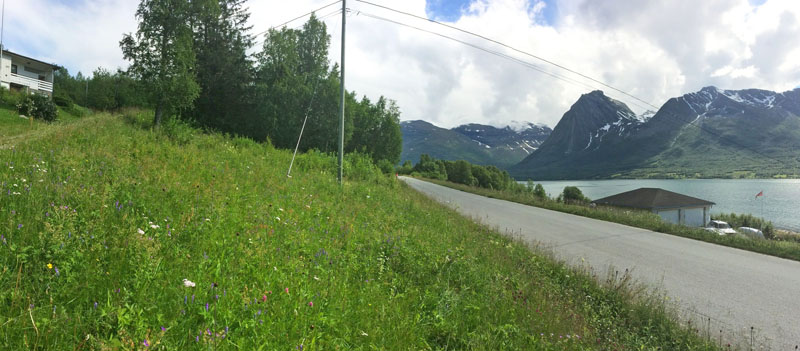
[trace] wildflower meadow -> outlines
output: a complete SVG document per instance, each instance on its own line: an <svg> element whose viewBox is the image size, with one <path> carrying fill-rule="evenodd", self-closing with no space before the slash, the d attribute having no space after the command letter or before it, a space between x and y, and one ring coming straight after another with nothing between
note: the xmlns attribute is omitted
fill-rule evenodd
<svg viewBox="0 0 800 351"><path fill-rule="evenodd" d="M203 132L177 122L150 129L151 112L132 110L116 115L103 113L50 124L22 120L10 113L0 116L0 350L233 350L466 349L511 350L717 349L713 342L676 322L669 310L640 289L569 268L528 246L476 224L410 190L391 176L383 175L364 155L347 155L343 186L336 181L336 157L315 152L299 155L290 178L286 174L292 153L246 139Z"/></svg>

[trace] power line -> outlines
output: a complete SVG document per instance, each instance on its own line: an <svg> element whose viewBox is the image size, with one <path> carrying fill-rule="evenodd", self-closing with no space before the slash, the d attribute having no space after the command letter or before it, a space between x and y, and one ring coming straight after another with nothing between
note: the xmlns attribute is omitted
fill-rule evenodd
<svg viewBox="0 0 800 351"><path fill-rule="evenodd" d="M321 22L322 22L334 16L340 15L342 11L341 9L337 9L337 10L322 16L317 19ZM253 47L255 47L261 44L266 40L263 39L261 40L257 40L253 42ZM292 27L290 28L292 29L297 29L305 25L305 23Z"/></svg>
<svg viewBox="0 0 800 351"><path fill-rule="evenodd" d="M274 26L273 26L268 29L258 33L253 36L257 37L268 32L269 32L269 30L285 26L287 24L310 15L314 13L329 7L339 3L342 0L338 0L334 2L309 12L294 18L281 24Z"/></svg>
<svg viewBox="0 0 800 351"><path fill-rule="evenodd" d="M658 109L658 107L646 101L623 90L579 72L554 62L533 54L524 51L485 36L431 19L423 17L370 2L363 0L355 0L357 1L366 4L384 9L430 22L473 36L486 40L514 51L539 60L577 75L614 90L654 108Z"/></svg>
<svg viewBox="0 0 800 351"><path fill-rule="evenodd" d="M595 88L579 81L547 71L538 66L506 54L479 46L465 41L418 27L364 12L359 10L356 14L360 15L406 27L444 38L496 56L510 60L541 73L563 81L569 83L579 85L590 90L595 90Z"/></svg>

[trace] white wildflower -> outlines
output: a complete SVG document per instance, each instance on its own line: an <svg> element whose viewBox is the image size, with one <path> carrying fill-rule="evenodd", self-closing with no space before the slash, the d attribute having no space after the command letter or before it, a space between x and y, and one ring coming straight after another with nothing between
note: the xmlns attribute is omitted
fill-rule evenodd
<svg viewBox="0 0 800 351"><path fill-rule="evenodd" d="M149 226L153 229L157 229L161 227L158 225L152 224Z"/></svg>
<svg viewBox="0 0 800 351"><path fill-rule="evenodd" d="M284 209L280 208L279 207L279 211L284 212Z"/></svg>
<svg viewBox="0 0 800 351"><path fill-rule="evenodd" d="M146 233L141 229L137 228L137 232L141 235L143 235Z"/></svg>
<svg viewBox="0 0 800 351"><path fill-rule="evenodd" d="M20 180L24 183L27 181L25 180L27 179L23 178Z"/></svg>
<svg viewBox="0 0 800 351"><path fill-rule="evenodd" d="M314 276L313 279L319 281L320 279L316 276Z"/></svg>
<svg viewBox="0 0 800 351"><path fill-rule="evenodd" d="M368 334L366 332L362 331L361 332L361 336L368 336Z"/></svg>
<svg viewBox="0 0 800 351"><path fill-rule="evenodd" d="M20 195L20 193L18 192L12 192L12 195Z"/></svg>
<svg viewBox="0 0 800 351"><path fill-rule="evenodd" d="M275 217L277 221L281 221L280 217L276 217L278 216Z"/></svg>
<svg viewBox="0 0 800 351"><path fill-rule="evenodd" d="M207 222L211 220L209 218L205 218L206 223Z"/></svg>
<svg viewBox="0 0 800 351"><path fill-rule="evenodd" d="M193 288L197 285L195 283L187 279L183 279L183 283L184 287L188 287Z"/></svg>
<svg viewBox="0 0 800 351"><path fill-rule="evenodd" d="M18 184L13 184L13 187L18 187Z"/></svg>

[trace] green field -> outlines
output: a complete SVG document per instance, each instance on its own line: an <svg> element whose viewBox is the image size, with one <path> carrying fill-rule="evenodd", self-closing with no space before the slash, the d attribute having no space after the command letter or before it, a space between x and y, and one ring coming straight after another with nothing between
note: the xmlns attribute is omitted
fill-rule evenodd
<svg viewBox="0 0 800 351"><path fill-rule="evenodd" d="M335 180L336 158L311 152L298 156L291 179L285 176L292 154L251 140L203 133L179 123L169 123L157 130L149 129L150 113L128 111L122 115L97 114L47 125L23 120L12 113L0 112L0 349L73 350L210 350L463 349L506 350L717 349L703 336L678 324L660 299L632 283L627 276L600 274L572 269L438 205L376 169L366 158L353 155L346 156L345 181L341 187ZM196 284L186 287L184 278Z"/></svg>

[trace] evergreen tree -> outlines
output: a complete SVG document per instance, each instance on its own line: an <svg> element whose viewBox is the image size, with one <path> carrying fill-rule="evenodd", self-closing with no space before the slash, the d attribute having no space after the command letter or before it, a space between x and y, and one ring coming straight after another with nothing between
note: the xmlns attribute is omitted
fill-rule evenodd
<svg viewBox="0 0 800 351"><path fill-rule="evenodd" d="M249 16L244 6L244 0L197 0L192 3L192 15L191 22L196 59L197 80L201 89L199 96L195 101L191 116L202 125L228 132L255 137L250 131L251 103L253 96L251 86L253 78L253 65L246 52L253 44L252 38L246 33L251 27L246 24Z"/></svg>
<svg viewBox="0 0 800 351"><path fill-rule="evenodd" d="M154 126L160 125L164 114L178 113L184 109L189 108L199 93L200 88L196 81L195 72L195 56L192 43L192 32L189 24L192 2L181 0L141 0L136 15L140 23L135 35L125 34L120 43L124 58L133 61L129 70L133 76L139 79L148 87L149 99L155 109Z"/></svg>

